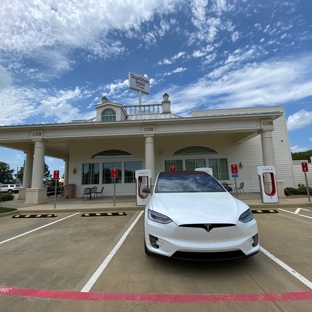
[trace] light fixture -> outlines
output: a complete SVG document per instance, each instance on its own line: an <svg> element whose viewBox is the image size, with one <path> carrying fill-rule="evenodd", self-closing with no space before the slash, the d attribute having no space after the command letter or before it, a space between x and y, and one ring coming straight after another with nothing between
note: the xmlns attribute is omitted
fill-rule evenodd
<svg viewBox="0 0 312 312"><path fill-rule="evenodd" d="M243 165L241 161L239 164L239 168L243 168Z"/></svg>
<svg viewBox="0 0 312 312"><path fill-rule="evenodd" d="M77 174L75 173L77 172L75 168L73 170L73 174Z"/></svg>

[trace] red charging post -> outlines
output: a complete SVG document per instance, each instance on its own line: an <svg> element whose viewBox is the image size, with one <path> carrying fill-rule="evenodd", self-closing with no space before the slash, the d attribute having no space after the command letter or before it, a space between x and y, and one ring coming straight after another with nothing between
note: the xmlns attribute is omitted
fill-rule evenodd
<svg viewBox="0 0 312 312"><path fill-rule="evenodd" d="M115 205L115 181L117 177L118 179L118 168L112 168L111 171L111 178L115 179L114 180L114 207Z"/></svg>
<svg viewBox="0 0 312 312"><path fill-rule="evenodd" d="M169 167L169 171L176 171L177 167L173 165Z"/></svg>
<svg viewBox="0 0 312 312"><path fill-rule="evenodd" d="M309 203L311 201L310 198L310 194L308 182L307 175L308 170L309 172L308 168L308 164L307 162L303 162L301 163L302 169L303 174L304 172L305 178L307 191L308 199Z"/></svg>
<svg viewBox="0 0 312 312"><path fill-rule="evenodd" d="M54 203L54 208L56 208L56 204L57 190L57 182L59 179L59 170L54 170L53 173L53 180L55 180L55 188Z"/></svg>
<svg viewBox="0 0 312 312"><path fill-rule="evenodd" d="M238 198L238 194L237 183L236 179L239 175L238 174L238 165L236 164L231 164L231 169L232 177L234 177L235 186L236 194L236 198Z"/></svg>
<svg viewBox="0 0 312 312"><path fill-rule="evenodd" d="M53 173L53 180L59 180L59 170L54 170Z"/></svg>

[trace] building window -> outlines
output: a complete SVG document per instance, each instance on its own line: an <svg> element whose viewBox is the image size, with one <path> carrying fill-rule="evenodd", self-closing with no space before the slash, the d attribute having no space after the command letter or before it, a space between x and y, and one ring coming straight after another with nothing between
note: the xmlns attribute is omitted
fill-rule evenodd
<svg viewBox="0 0 312 312"><path fill-rule="evenodd" d="M102 173L103 171L102 182L104 184L110 184L114 183L114 178L111 178L111 169L113 168L117 168L118 170L118 178L115 178L115 183L122 183L122 163L120 162L105 162L104 164L103 162L103 166Z"/></svg>
<svg viewBox="0 0 312 312"><path fill-rule="evenodd" d="M100 167L99 163L86 163L81 167L83 167L82 174L82 184L84 185L99 184L99 179Z"/></svg>
<svg viewBox="0 0 312 312"><path fill-rule="evenodd" d="M101 117L101 121L108 122L116 121L116 113L113 109L109 108L105 109L102 113Z"/></svg>
<svg viewBox="0 0 312 312"><path fill-rule="evenodd" d="M135 175L135 171L137 170L141 170L142 168L142 162L140 161L135 161L131 162L125 162L124 165L124 171L125 183L134 183L136 182Z"/></svg>
<svg viewBox="0 0 312 312"><path fill-rule="evenodd" d="M205 159L187 159L186 158L185 163L186 170L188 170L192 171L196 169L196 168L205 167L206 167L206 163Z"/></svg>
<svg viewBox="0 0 312 312"><path fill-rule="evenodd" d="M200 146L189 146L191 147L186 147L179 150L174 153L173 156L179 156L196 155L200 155L215 154L219 154L214 150L206 147Z"/></svg>
<svg viewBox="0 0 312 312"><path fill-rule="evenodd" d="M165 170L166 172L170 171L169 167L172 166L176 166L177 171L183 171L183 161L181 160L165 160Z"/></svg>
<svg viewBox="0 0 312 312"><path fill-rule="evenodd" d="M225 158L217 158L215 159L210 159L208 160L209 164L209 167L212 168L213 172L213 176L218 180L229 180L228 163L227 159Z"/></svg>
<svg viewBox="0 0 312 312"><path fill-rule="evenodd" d="M91 157L93 159L97 159L112 158L116 158L120 157L121 158L129 158L133 157L133 155L125 151L121 150L107 150L96 154Z"/></svg>
<svg viewBox="0 0 312 312"><path fill-rule="evenodd" d="M179 150L174 153L173 156L178 156L183 159L175 160L165 160L165 171L169 171L169 166L176 166L178 171L187 170L193 171L197 168L204 167L208 167L212 168L214 177L219 180L229 180L229 173L228 162L227 158L207 158L210 156L203 157L203 155L218 155L217 151L213 150L213 149L201 146L189 146L191 147L186 147ZM193 157L197 155L199 157Z"/></svg>

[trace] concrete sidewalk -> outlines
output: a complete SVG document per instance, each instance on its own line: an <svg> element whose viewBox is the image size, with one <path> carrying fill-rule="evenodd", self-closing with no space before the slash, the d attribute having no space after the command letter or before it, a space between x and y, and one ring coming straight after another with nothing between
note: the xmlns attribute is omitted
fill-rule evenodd
<svg viewBox="0 0 312 312"><path fill-rule="evenodd" d="M114 197L98 197L91 200L79 198L65 199L57 195L55 209L54 206L54 197L49 197L47 203L33 206L26 206L23 200L16 199L1 204L2 207L19 209L13 213L23 214L28 213L43 213L66 212L91 212L108 211L139 210L143 210L145 206L137 206L135 196L116 196L114 204ZM239 194L238 198L245 203L252 209L263 209L286 208L297 208L312 207L312 203L308 201L307 196L295 198L284 198L279 200L279 203L271 204L262 204L260 193L247 193L245 194Z"/></svg>

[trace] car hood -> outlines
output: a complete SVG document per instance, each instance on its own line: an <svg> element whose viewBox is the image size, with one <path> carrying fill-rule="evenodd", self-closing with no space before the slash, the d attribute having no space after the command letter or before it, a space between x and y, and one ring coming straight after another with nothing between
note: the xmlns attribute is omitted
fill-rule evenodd
<svg viewBox="0 0 312 312"><path fill-rule="evenodd" d="M227 192L218 192L214 193L155 193L151 196L148 208L165 215L172 219L177 225L187 224L210 223L219 223L236 224L241 214L249 208L246 204L235 198Z"/></svg>

